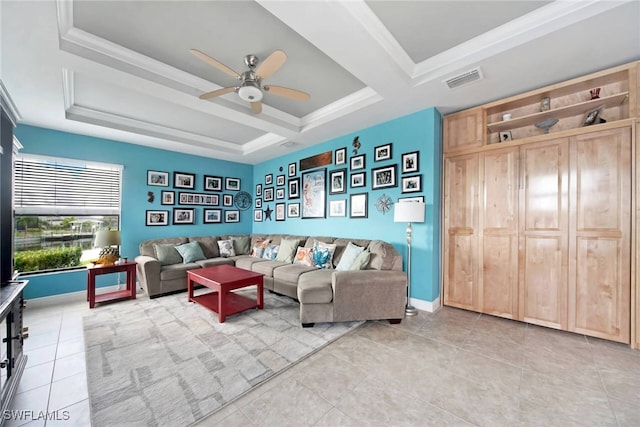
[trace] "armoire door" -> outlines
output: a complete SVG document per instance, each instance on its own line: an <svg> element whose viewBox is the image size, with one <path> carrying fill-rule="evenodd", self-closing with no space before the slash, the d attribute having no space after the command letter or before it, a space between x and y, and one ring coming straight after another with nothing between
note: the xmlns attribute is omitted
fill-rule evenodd
<svg viewBox="0 0 640 427"><path fill-rule="evenodd" d="M494 150L480 154L481 194L480 201L479 222L480 226L479 261L481 267L479 279L479 304L483 313L514 319L518 317L518 215L519 151L518 146L506 149Z"/></svg>
<svg viewBox="0 0 640 427"><path fill-rule="evenodd" d="M569 178L569 141L565 138L521 146L521 176L519 236L520 241L519 264L519 319L527 322L559 329L567 329L568 248Z"/></svg>
<svg viewBox="0 0 640 427"><path fill-rule="evenodd" d="M444 172L444 213L444 304L460 308L479 311L478 290L478 185L479 158L478 154L463 155L445 159Z"/></svg>
<svg viewBox="0 0 640 427"><path fill-rule="evenodd" d="M630 343L631 216L631 128L621 128L576 136L572 138L571 149L570 227L569 304L568 330L588 335L626 343Z"/></svg>

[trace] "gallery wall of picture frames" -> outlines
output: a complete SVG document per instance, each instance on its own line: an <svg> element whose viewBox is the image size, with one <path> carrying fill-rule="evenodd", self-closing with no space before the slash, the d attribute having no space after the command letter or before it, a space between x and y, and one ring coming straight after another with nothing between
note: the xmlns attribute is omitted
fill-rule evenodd
<svg viewBox="0 0 640 427"><path fill-rule="evenodd" d="M171 187L171 177L173 182L173 190L160 190L160 204L164 206L174 206L165 210L145 210L145 226L154 226L182 225L228 223L235 223L240 222L241 211L250 209L253 204L253 198L251 194L241 190L241 178L202 174L202 187L204 192L196 192L196 173L177 171L172 172L155 170L147 170L147 186ZM149 195L148 201L152 203L154 198ZM261 194L262 190L256 187L256 192ZM201 211L197 207L203 206Z"/></svg>

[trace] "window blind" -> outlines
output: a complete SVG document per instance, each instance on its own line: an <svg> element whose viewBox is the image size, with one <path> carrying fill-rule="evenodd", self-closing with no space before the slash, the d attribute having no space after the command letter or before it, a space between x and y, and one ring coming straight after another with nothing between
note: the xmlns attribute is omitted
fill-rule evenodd
<svg viewBox="0 0 640 427"><path fill-rule="evenodd" d="M70 160L22 155L18 155L14 162L14 205L15 213L21 215L35 214L74 215L99 214L108 215L120 213L120 201L122 166L92 163Z"/></svg>

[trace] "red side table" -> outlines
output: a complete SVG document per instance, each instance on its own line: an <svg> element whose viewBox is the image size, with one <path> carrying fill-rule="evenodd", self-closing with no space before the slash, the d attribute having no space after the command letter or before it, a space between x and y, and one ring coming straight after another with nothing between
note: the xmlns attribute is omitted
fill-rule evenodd
<svg viewBox="0 0 640 427"><path fill-rule="evenodd" d="M96 303L106 302L124 299L136 299L136 268L137 264L134 260L119 264L109 265L97 265L88 267L87 284L87 299L90 305L90 308L94 308ZM126 289L102 294L96 295L95 279L97 275L113 273L118 273L121 272L126 272Z"/></svg>

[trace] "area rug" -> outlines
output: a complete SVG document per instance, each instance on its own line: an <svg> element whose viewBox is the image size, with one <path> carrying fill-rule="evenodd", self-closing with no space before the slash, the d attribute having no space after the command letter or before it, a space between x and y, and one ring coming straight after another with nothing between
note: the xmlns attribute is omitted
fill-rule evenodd
<svg viewBox="0 0 640 427"><path fill-rule="evenodd" d="M214 313L201 306L188 302L186 293L151 299L147 297L98 306L83 319L86 351L86 369L93 426L134 425L180 426L189 424L221 408L226 404L357 327L364 322L320 323L311 328L302 328L299 321L299 304L290 298L265 292L265 309L252 310L229 317L221 325Z"/></svg>

